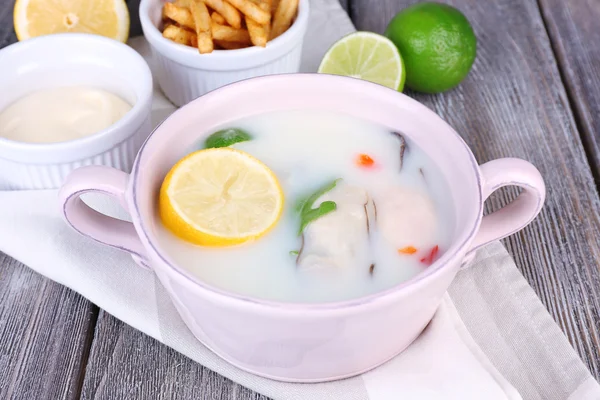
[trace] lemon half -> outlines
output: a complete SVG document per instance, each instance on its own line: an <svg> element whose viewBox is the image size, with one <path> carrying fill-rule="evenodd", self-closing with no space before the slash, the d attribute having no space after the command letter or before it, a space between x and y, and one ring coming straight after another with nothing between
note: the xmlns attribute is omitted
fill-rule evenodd
<svg viewBox="0 0 600 400"><path fill-rule="evenodd" d="M23 40L48 34L72 32L97 34L124 42L128 39L130 24L129 12L124 0L17 0L14 9L14 27L18 39Z"/></svg>
<svg viewBox="0 0 600 400"><path fill-rule="evenodd" d="M159 199L159 212L163 224L177 236L192 243L208 246L225 246L243 243L263 236L278 222L283 209L284 197L279 183L275 175L265 164L244 152L229 148L214 148L197 151L180 160L167 175L161 187Z"/></svg>

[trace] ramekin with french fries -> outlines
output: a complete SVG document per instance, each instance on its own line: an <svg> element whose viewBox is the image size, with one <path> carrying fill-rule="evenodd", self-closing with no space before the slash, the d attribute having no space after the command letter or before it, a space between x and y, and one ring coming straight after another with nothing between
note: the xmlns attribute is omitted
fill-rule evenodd
<svg viewBox="0 0 600 400"><path fill-rule="evenodd" d="M169 3L162 0L142 0L140 6L140 17L144 34L151 47L155 63L157 81L165 94L176 106L181 106L207 92L236 81L269 74L294 73L299 71L303 38L308 25L309 0L173 0Z"/></svg>
<svg viewBox="0 0 600 400"><path fill-rule="evenodd" d="M276 38L285 32L291 25L297 13L299 0L176 0L172 3L166 2L163 7L163 36L177 43L189 46L196 47L201 54L210 53L215 49L232 50L252 46L266 47L268 41Z"/></svg>

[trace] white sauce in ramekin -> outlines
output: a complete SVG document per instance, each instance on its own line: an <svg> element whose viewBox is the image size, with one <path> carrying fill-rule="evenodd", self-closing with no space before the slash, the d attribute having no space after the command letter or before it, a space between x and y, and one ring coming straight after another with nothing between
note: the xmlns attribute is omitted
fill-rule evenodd
<svg viewBox="0 0 600 400"><path fill-rule="evenodd" d="M19 99L0 112L0 137L15 141L31 143L52 143L73 140L88 136L108 128L122 118L133 107L116 94L101 89L81 86L62 87L37 91Z"/></svg>

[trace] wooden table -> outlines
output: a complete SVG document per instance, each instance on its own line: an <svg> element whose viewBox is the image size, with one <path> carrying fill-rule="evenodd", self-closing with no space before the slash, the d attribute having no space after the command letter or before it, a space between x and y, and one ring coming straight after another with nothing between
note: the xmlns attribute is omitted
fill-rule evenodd
<svg viewBox="0 0 600 400"><path fill-rule="evenodd" d="M463 11L471 22L478 38L478 56L471 74L457 89L442 95L409 94L433 109L463 135L480 162L507 156L526 158L536 165L547 181L548 198L540 217L529 227L504 242L524 275L595 377L600 379L600 201L597 185L600 177L600 2L596 0L454 0L449 2ZM74 292L42 277L7 256L0 254L0 399L92 399L260 399L264 398L214 373L117 320ZM392 16L413 0L349 0L343 4L358 29L382 32ZM0 5L0 48L16 41L12 26L12 2L3 0ZM515 197L516 191L506 190L494 195L487 205L491 211ZM133 20L132 34L140 34L135 1L130 0Z"/></svg>

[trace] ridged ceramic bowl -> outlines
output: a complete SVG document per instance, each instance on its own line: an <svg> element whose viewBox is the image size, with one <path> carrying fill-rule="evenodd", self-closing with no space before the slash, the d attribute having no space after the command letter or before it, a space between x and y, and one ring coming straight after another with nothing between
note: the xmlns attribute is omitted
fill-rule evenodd
<svg viewBox="0 0 600 400"><path fill-rule="evenodd" d="M0 190L23 189L49 189L59 187L70 172L78 167L90 165L105 165L125 171L130 171L139 148L150 133L151 125L152 76L146 61L134 50L120 42L95 35L69 33L44 36L17 43L0 50L0 112L15 101L38 90L66 86L84 86L100 88L114 93L133 105L132 109L119 121L107 128L92 135L75 140L55 143L26 143L0 138Z"/></svg>
<svg viewBox="0 0 600 400"><path fill-rule="evenodd" d="M249 78L273 74L294 73L299 71L304 36L307 29L309 13L309 0L300 0L297 17L290 28L280 36L268 42L266 47L251 47L234 50L215 50L211 53L201 55L196 48L178 44L163 37L159 28L162 23L162 9L164 0L141 0L139 14L144 35L151 47L156 79L162 90L172 103L180 107L208 92L228 84Z"/></svg>

